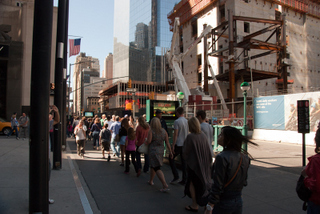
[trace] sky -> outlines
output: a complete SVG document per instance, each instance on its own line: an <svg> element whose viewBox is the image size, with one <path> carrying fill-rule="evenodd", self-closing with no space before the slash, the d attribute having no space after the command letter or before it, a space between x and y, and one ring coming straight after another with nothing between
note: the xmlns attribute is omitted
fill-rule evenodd
<svg viewBox="0 0 320 214"><path fill-rule="evenodd" d="M109 53L113 53L113 28L114 0L69 0L69 32L68 30L69 39L75 39L81 37L81 43L80 52L85 52L87 56L91 56L99 59L100 69L100 78L104 67L104 59ZM75 62L76 56L68 57L68 65ZM58 4L58 0L53 0L56 7ZM72 73L74 68L74 66L72 66Z"/></svg>

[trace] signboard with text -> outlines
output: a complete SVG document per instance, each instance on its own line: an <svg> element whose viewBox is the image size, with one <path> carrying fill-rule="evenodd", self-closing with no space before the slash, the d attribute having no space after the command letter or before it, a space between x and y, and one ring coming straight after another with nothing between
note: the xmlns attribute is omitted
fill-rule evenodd
<svg viewBox="0 0 320 214"><path fill-rule="evenodd" d="M273 96L271 97L263 97L255 98L254 101L254 120L255 128L262 129L283 130L285 129L284 107L284 96Z"/></svg>

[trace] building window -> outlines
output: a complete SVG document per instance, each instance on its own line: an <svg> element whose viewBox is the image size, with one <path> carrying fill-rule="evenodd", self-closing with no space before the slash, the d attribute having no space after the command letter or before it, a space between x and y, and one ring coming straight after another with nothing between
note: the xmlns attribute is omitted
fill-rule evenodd
<svg viewBox="0 0 320 214"><path fill-rule="evenodd" d="M225 5L221 5L219 9L220 15L220 20L225 18Z"/></svg>
<svg viewBox="0 0 320 214"><path fill-rule="evenodd" d="M198 75L198 84L201 85L202 81L202 72L199 72Z"/></svg>
<svg viewBox="0 0 320 214"><path fill-rule="evenodd" d="M193 20L191 24L192 26L192 37L197 37L197 19L196 16L194 22Z"/></svg>
<svg viewBox="0 0 320 214"><path fill-rule="evenodd" d="M248 22L244 22L244 32L246 33L250 33L250 23Z"/></svg>

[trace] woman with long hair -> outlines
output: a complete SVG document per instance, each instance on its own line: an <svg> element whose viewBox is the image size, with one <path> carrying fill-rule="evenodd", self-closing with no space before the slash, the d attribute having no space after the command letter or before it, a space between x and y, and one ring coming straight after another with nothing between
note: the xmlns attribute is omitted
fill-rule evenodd
<svg viewBox="0 0 320 214"><path fill-rule="evenodd" d="M85 146L86 134L87 128L85 124L84 126L84 121L82 120L80 120L78 125L75 128L74 133L76 137L77 149L77 154L81 157L83 158L84 156L85 150Z"/></svg>
<svg viewBox="0 0 320 214"><path fill-rule="evenodd" d="M125 143L127 135L127 132L130 126L129 125L128 120L127 118L123 118L121 122L121 127L119 131L120 143L121 157L121 161L120 166L124 166L124 162L125 148Z"/></svg>
<svg viewBox="0 0 320 214"><path fill-rule="evenodd" d="M223 147L223 151L216 156L212 171L213 183L211 188L205 213L242 213L242 188L247 185L248 170L251 156L241 148L243 143L247 143L253 145L258 145L251 141L246 137L241 134L240 130L230 126L226 126L221 129L221 132L218 137L218 144Z"/></svg>
<svg viewBox="0 0 320 214"><path fill-rule="evenodd" d="M94 124L93 124L91 129L93 140L93 148L99 150L99 138L100 132L102 129L102 127L100 123L100 119L97 117L96 119L95 117Z"/></svg>
<svg viewBox="0 0 320 214"><path fill-rule="evenodd" d="M169 144L167 132L162 128L161 129L161 124L159 118L154 117L151 121L146 144L149 145L149 156L151 171L150 176L150 180L147 182L151 185L154 185L153 181L156 174L162 184L162 189L159 190L162 192L166 192L169 190L163 173L161 170L161 166L163 165L164 143L163 144L164 140L165 142L169 151L169 157L172 158L173 156L170 144Z"/></svg>
<svg viewBox="0 0 320 214"><path fill-rule="evenodd" d="M136 146L136 142L137 140L134 129L130 127L129 127L128 131L128 135L126 138L125 144L126 148L126 154L125 169L125 173L128 174L129 174L130 168L130 155L131 157L131 161L134 167L137 174L137 177L139 177L141 173L141 169L138 169L137 163L136 163L135 159L136 153L135 155Z"/></svg>
<svg viewBox="0 0 320 214"><path fill-rule="evenodd" d="M136 135L137 139L136 146L137 146L136 153L136 160L138 167L141 171L142 168L141 159L141 154L138 150L139 146L140 146L145 142L148 135L149 129L149 124L146 122L144 117L142 115L138 120L138 124L139 124L136 129ZM149 171L149 158L148 154L144 154L145 163L144 164L143 172L145 172L145 173Z"/></svg>
<svg viewBox="0 0 320 214"><path fill-rule="evenodd" d="M207 200L210 188L212 183L211 178L211 170L212 160L211 149L207 141L207 136L201 131L201 127L199 121L195 116L188 120L188 125L190 134L188 134L184 142L183 151L184 159L186 160L187 170L188 175L185 187L185 195L188 195L192 200L192 205L185 207L186 210L191 211L198 211L198 205L203 206L207 204L208 200Z"/></svg>
<svg viewBox="0 0 320 214"><path fill-rule="evenodd" d="M316 154L308 158L309 162L301 174L304 178L304 183L307 188L311 190L312 194L307 203L307 213L310 214L316 213L320 213L320 160L320 129L318 124L318 128L314 139L316 145L315 152Z"/></svg>

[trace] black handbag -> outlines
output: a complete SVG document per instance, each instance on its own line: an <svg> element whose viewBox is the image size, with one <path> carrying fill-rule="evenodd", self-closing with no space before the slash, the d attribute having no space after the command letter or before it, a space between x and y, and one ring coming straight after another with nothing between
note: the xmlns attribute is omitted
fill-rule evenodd
<svg viewBox="0 0 320 214"><path fill-rule="evenodd" d="M307 210L307 202L311 196L312 195L312 191L305 186L304 183L304 177L301 175L299 178L298 182L297 180L296 191L297 193L299 198L303 201L304 201L302 210Z"/></svg>

